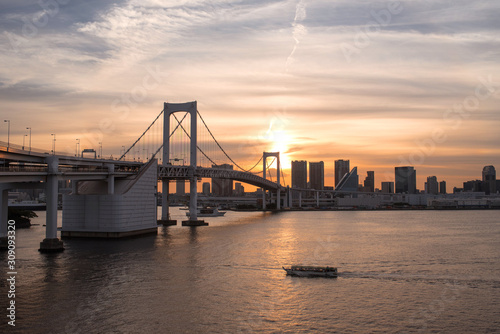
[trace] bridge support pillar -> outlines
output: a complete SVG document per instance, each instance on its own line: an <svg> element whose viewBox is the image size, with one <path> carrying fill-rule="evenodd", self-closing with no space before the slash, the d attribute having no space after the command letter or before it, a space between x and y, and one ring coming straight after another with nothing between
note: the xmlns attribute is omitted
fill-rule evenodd
<svg viewBox="0 0 500 334"><path fill-rule="evenodd" d="M162 225L164 226L168 226L177 225L177 221L176 220L172 220L170 219L169 208L169 202L170 204L169 197L169 180L167 179L163 179L162 182L162 211L161 218L157 223Z"/></svg>
<svg viewBox="0 0 500 334"><path fill-rule="evenodd" d="M302 191L299 191L299 197L298 201L299 199L298 206L300 208L302 208Z"/></svg>
<svg viewBox="0 0 500 334"><path fill-rule="evenodd" d="M277 184L278 186L276 192L276 209L280 211L280 188L281 190L280 181L280 157L279 152L263 152L263 178L266 179L267 162L267 158L272 156L276 158L277 160ZM266 193L264 189L263 190L263 209L265 212L266 208Z"/></svg>
<svg viewBox="0 0 500 334"><path fill-rule="evenodd" d="M316 193L316 205L319 209L320 205L320 200L319 202L320 195L318 190Z"/></svg>
<svg viewBox="0 0 500 334"><path fill-rule="evenodd" d="M51 252L59 252L64 251L63 242L57 238L57 231L58 187L58 157L52 156L47 158L48 169L48 173L46 185L46 196L47 200L46 211L47 209L46 218L46 238L41 242L39 251L44 253Z"/></svg>
<svg viewBox="0 0 500 334"><path fill-rule="evenodd" d="M7 239L8 231L8 189L0 189L0 245L0 250L8 250L8 237Z"/></svg>
<svg viewBox="0 0 500 334"><path fill-rule="evenodd" d="M292 207L291 198L292 198L290 188L291 187L287 186L286 193L286 198L285 196L286 200L285 205L287 208L291 208Z"/></svg>
<svg viewBox="0 0 500 334"><path fill-rule="evenodd" d="M194 176L190 179L190 198L189 211L190 215L189 220L183 221L182 222L182 226L209 226L207 225L209 224L202 220L198 220L197 213L197 178L198 177Z"/></svg>

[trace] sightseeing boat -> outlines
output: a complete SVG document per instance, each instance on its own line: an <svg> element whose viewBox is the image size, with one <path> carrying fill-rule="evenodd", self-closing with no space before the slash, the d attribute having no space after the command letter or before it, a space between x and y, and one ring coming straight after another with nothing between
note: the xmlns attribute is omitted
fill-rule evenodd
<svg viewBox="0 0 500 334"><path fill-rule="evenodd" d="M200 217L215 217L224 216L226 212L217 211L219 210L215 207L206 207L204 208L198 208L197 211L197 216ZM186 212L186 216L190 216L190 212Z"/></svg>
<svg viewBox="0 0 500 334"><path fill-rule="evenodd" d="M291 276L308 277L338 277L338 272L336 267L322 266L306 266L294 265L289 268L283 267L287 274Z"/></svg>

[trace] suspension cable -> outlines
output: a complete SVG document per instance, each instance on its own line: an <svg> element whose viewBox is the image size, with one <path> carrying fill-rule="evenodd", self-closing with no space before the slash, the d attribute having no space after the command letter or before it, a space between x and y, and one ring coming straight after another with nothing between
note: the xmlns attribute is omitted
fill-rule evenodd
<svg viewBox="0 0 500 334"><path fill-rule="evenodd" d="M280 165L281 176L283 180L285 187L287 187L286 179L285 178L283 172L283 170Z"/></svg>
<svg viewBox="0 0 500 334"><path fill-rule="evenodd" d="M227 154L216 140L213 135L208 128L204 122L205 127L208 131L218 146L223 152L237 167L241 169L245 172L248 172L255 168L262 159L264 157L261 157L257 163L250 169L249 170L245 170L235 163ZM217 165L201 148L197 145L197 148L212 164ZM191 137L186 130L180 123L174 113L174 117L179 123L179 125L189 139L191 139ZM199 116L199 111L198 114Z"/></svg>
<svg viewBox="0 0 500 334"><path fill-rule="evenodd" d="M191 137L186 130L182 125L182 119L179 123L179 121L174 113L173 115L174 117L178 123L178 127L180 126L181 128L189 139L191 139ZM215 165L217 164L209 157L205 153L197 144L197 149L211 162Z"/></svg>
<svg viewBox="0 0 500 334"><path fill-rule="evenodd" d="M273 161L269 164L266 163L266 170L268 171L270 179L271 179L271 182L273 182L272 180L272 176L270 168L276 159L276 157L274 157Z"/></svg>
<svg viewBox="0 0 500 334"><path fill-rule="evenodd" d="M186 113L180 122L179 122L174 113L174 116L179 124L178 124L172 132L171 134L170 132L169 139L173 135L181 124L183 120L184 120L188 113ZM162 143L158 149L156 151L152 157L152 159L156 157L156 156L163 147L165 145ZM183 130L185 131L184 128Z"/></svg>
<svg viewBox="0 0 500 334"><path fill-rule="evenodd" d="M262 161L263 157L262 155L252 168L246 170L236 163L226 152L222 147L208 127L206 123L201 115L197 109L197 114L200 118L205 127L213 140L218 147L224 154L234 165L240 169L245 172L249 172L256 168L258 164ZM122 160L131 149L141 140L160 117L163 114L164 110L162 110L155 119L141 135L120 157L118 160ZM188 113L186 113L180 121L175 114L173 114L178 124L169 136L169 139L174 134L180 126L189 139L191 139L191 137L181 123L183 122L186 117ZM212 164L217 165L201 148L197 144L197 148ZM160 146L152 156L154 159L163 147L163 142ZM258 174L262 172L253 173L253 174ZM274 163L274 159L271 164Z"/></svg>
<svg viewBox="0 0 500 334"><path fill-rule="evenodd" d="M258 162L255 165L255 166L248 170L246 170L240 166L229 156L216 139L209 128L208 127L198 110L197 109L197 114L198 114L201 120L208 131L212 138L215 142L219 148L225 155L234 165L240 169L245 172L249 172L254 168L257 166Z"/></svg>
<svg viewBox="0 0 500 334"><path fill-rule="evenodd" d="M129 149L125 151L123 155L122 154L118 160L119 160L123 159L126 155L140 140L148 131L154 124L162 114L163 114L164 110L162 110L155 119L141 135L132 145Z"/></svg>

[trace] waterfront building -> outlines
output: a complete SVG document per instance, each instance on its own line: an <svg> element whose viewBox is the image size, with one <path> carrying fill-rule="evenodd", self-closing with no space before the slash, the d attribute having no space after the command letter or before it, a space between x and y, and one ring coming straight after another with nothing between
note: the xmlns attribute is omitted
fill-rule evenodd
<svg viewBox="0 0 500 334"><path fill-rule="evenodd" d="M354 167L350 172L344 175L344 176L340 181L336 188L336 190L341 191L345 191L354 192L358 191L358 187L359 179L357 172L357 167Z"/></svg>
<svg viewBox="0 0 500 334"><path fill-rule="evenodd" d="M292 187L297 188L301 188L306 189L307 187L307 161L299 161L295 160L297 161L292 161L291 165L291 169Z"/></svg>
<svg viewBox="0 0 500 334"><path fill-rule="evenodd" d="M385 193L394 193L394 182L382 182L381 185L382 191L380 192Z"/></svg>
<svg viewBox="0 0 500 334"><path fill-rule="evenodd" d="M399 167L395 167L395 193L403 193L414 194L417 192L416 187L416 170L411 166L403 166Z"/></svg>
<svg viewBox="0 0 500 334"><path fill-rule="evenodd" d="M482 178L484 185L484 190L486 194L486 195L495 194L496 194L497 190L496 185L496 171L494 166L490 165L484 167L482 173Z"/></svg>
<svg viewBox="0 0 500 334"><path fill-rule="evenodd" d="M439 184L436 176L429 176L428 178L427 176L426 189L426 193L429 194L437 195L439 192Z"/></svg>
<svg viewBox="0 0 500 334"><path fill-rule="evenodd" d="M204 182L202 186L202 193L207 196L210 195L210 183L208 182Z"/></svg>
<svg viewBox="0 0 500 334"><path fill-rule="evenodd" d="M375 190L375 188L374 171L367 171L367 175L364 181L364 191L367 192L374 192Z"/></svg>
<svg viewBox="0 0 500 334"><path fill-rule="evenodd" d="M185 180L176 180L176 195L185 195Z"/></svg>
<svg viewBox="0 0 500 334"><path fill-rule="evenodd" d="M244 194L244 188L241 183L237 182L236 184L235 182L234 195L237 196L243 196Z"/></svg>
<svg viewBox="0 0 500 334"><path fill-rule="evenodd" d="M483 181L479 180L469 180L471 181L467 181L463 182L463 191L466 192L485 192L485 186L484 188L485 183Z"/></svg>
<svg viewBox="0 0 500 334"><path fill-rule="evenodd" d="M319 190L323 190L324 188L324 163L325 162L322 161L318 162L310 162L309 165L309 174L310 188L312 189Z"/></svg>
<svg viewBox="0 0 500 334"><path fill-rule="evenodd" d="M348 160L344 160L340 159L335 161L335 187L337 187L342 178L348 173L349 173L350 167L350 161Z"/></svg>
<svg viewBox="0 0 500 334"><path fill-rule="evenodd" d="M212 194L216 196L221 196L223 197L232 196L233 190L233 180L229 179L226 179L212 178ZM223 165L212 165L212 168L224 169L233 170L233 165L225 164L221 164Z"/></svg>
<svg viewBox="0 0 500 334"><path fill-rule="evenodd" d="M446 181L441 181L439 184L439 192L440 194L444 194L448 193L446 191Z"/></svg>

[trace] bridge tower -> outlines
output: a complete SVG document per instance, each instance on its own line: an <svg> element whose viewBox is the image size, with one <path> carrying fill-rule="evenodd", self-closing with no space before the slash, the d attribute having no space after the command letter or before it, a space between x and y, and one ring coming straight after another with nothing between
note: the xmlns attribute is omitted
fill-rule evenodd
<svg viewBox="0 0 500 334"><path fill-rule="evenodd" d="M164 118L163 141L163 164L165 165L169 163L170 155L170 116L177 112L189 112L191 120L190 135L190 170L189 174L190 188L190 202L189 209L190 215L189 220L181 222L183 226L204 226L209 224L197 219L197 177L196 173L197 163L197 101L182 103L164 103ZM169 212L169 179L163 179L162 182L163 195L162 200L162 212L161 221L170 221Z"/></svg>
<svg viewBox="0 0 500 334"><path fill-rule="evenodd" d="M280 156L279 152L263 152L263 178L266 179L266 161L268 157L275 157L277 160L277 184L280 185ZM280 210L280 188L278 185L277 194L276 210ZM263 188L263 210L266 210L266 192Z"/></svg>

